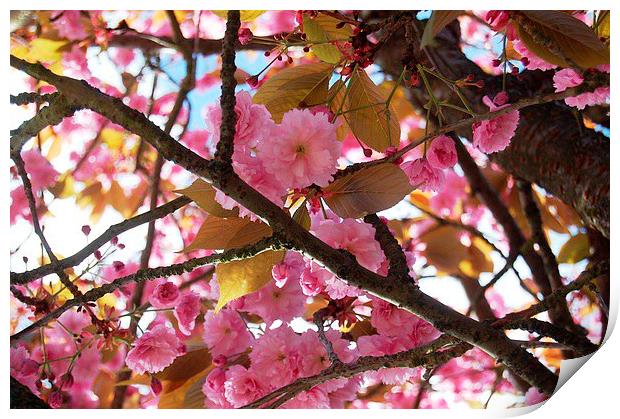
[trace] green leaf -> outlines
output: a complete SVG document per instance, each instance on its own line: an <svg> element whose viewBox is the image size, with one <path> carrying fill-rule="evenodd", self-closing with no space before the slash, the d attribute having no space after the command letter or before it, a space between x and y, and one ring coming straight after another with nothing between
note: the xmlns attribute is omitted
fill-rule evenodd
<svg viewBox="0 0 620 419"><path fill-rule="evenodd" d="M390 146L398 146L400 142L400 127L397 113L391 103L387 112L386 105L388 94L374 83L363 69L356 69L351 78L349 92L349 111L346 115L353 133L362 141L373 149L382 152Z"/></svg>
<svg viewBox="0 0 620 419"><path fill-rule="evenodd" d="M255 243L263 238L268 237L272 234L271 228L267 225L261 222L253 222L245 218L220 218L213 216L208 216L200 228L193 242L182 251L187 252L198 249L210 249L215 250L236 248Z"/></svg>
<svg viewBox="0 0 620 419"><path fill-rule="evenodd" d="M314 18L310 18L305 14L303 20L303 29L307 36L310 43L313 43L311 50L319 59L325 62L335 64L341 60L342 55L336 46L327 42L338 40L346 40L350 38L352 34L351 27L346 24L341 28L336 28L341 21L333 17L324 14L320 14Z"/></svg>
<svg viewBox="0 0 620 419"><path fill-rule="evenodd" d="M260 86L253 98L254 103L265 105L272 115L274 121L280 122L284 113L292 109L297 108L303 103L318 104L326 101L328 84L333 68L332 64L320 63L301 65L284 69L270 78Z"/></svg>
<svg viewBox="0 0 620 419"><path fill-rule="evenodd" d="M222 218L233 217L238 217L238 208L231 210L224 209L215 199L216 191L211 185L201 179L197 179L187 188L173 191L176 193L183 195L191 199L202 209L211 215Z"/></svg>
<svg viewBox="0 0 620 419"><path fill-rule="evenodd" d="M461 10L437 10L432 12L431 16L426 25L422 36L420 48L423 48L430 45L437 34L451 22L464 12Z"/></svg>
<svg viewBox="0 0 620 419"><path fill-rule="evenodd" d="M216 265L216 276L220 290L220 295L215 310L217 312L229 302L235 299L251 293L257 291L273 279L272 274L272 269L274 265L281 262L285 256L285 251L265 251L251 258Z"/></svg>
<svg viewBox="0 0 620 419"><path fill-rule="evenodd" d="M546 61L564 67L572 66L566 59L570 60L583 69L594 67L601 64L610 64L610 52L608 47L599 39L594 30L578 19L565 12L550 10L523 10L521 20L517 28L520 39L524 42L528 49ZM529 35L533 31L552 42L552 48Z"/></svg>
<svg viewBox="0 0 620 419"><path fill-rule="evenodd" d="M375 213L390 208L402 200L413 189L406 174L397 165L390 163L381 163L355 172L337 179L324 189L324 199L332 210L342 218L358 218L368 214Z"/></svg>
<svg viewBox="0 0 620 419"><path fill-rule="evenodd" d="M574 264L590 256L590 243L587 234L580 233L568 239L561 248L556 259L558 263L569 263Z"/></svg>

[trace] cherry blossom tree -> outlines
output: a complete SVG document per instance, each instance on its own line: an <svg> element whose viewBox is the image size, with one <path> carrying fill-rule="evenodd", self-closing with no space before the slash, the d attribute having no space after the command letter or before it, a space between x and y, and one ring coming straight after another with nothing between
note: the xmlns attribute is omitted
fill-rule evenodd
<svg viewBox="0 0 620 419"><path fill-rule="evenodd" d="M13 407L92 408L368 408L513 407L540 403L556 388L561 361L595 352L606 334L609 299L609 23L610 11L64 11L11 11L12 111L16 122L10 134L11 172L11 403Z"/></svg>

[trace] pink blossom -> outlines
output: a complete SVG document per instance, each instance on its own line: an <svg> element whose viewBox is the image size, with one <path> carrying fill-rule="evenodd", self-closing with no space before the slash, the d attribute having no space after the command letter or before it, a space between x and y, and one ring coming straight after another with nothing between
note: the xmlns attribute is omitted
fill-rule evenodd
<svg viewBox="0 0 620 419"><path fill-rule="evenodd" d="M263 165L263 161L248 154L239 154L235 151L233 166L236 173L247 183L277 205L283 207L283 197L286 193L286 189L271 175L266 171ZM218 203L227 209L232 209L239 206L239 215L254 220L258 219L257 216L231 198L227 196L217 189L215 198Z"/></svg>
<svg viewBox="0 0 620 419"><path fill-rule="evenodd" d="M271 135L271 131L274 125L269 112L264 105L253 104L251 95L246 91L241 91L236 94L236 99L235 112L237 116L234 144L235 154L235 161L238 154L243 154L248 153L252 148L256 147L259 141ZM221 111L219 101L206 108L206 118L207 128L211 135L213 145L218 144L220 139Z"/></svg>
<svg viewBox="0 0 620 419"><path fill-rule="evenodd" d="M361 265L370 270L375 271L379 268L385 259L385 257L378 243L375 239L375 231L373 227L353 219L345 219L341 221L327 220L320 223L313 231L317 237L329 245L337 249L343 249L348 251L353 254Z"/></svg>
<svg viewBox="0 0 620 419"><path fill-rule="evenodd" d="M59 174L52 166L46 158L42 156L40 152L36 149L31 149L21 154L32 185L32 189L35 193L54 184L58 178Z"/></svg>
<svg viewBox="0 0 620 419"><path fill-rule="evenodd" d="M235 408L243 406L259 398L265 394L266 390L265 385L260 382L258 377L254 370L248 370L240 365L233 365L226 373L227 380L224 385L225 396L228 401Z"/></svg>
<svg viewBox="0 0 620 419"><path fill-rule="evenodd" d="M400 165L401 169L407 174L411 185L422 190L431 190L438 191L442 187L444 180L443 171L432 166L426 158L419 158L412 161L405 162Z"/></svg>
<svg viewBox="0 0 620 419"><path fill-rule="evenodd" d="M430 204L433 211L440 215L448 216L452 214L455 208L460 201L466 198L466 192L467 182L464 178L453 171L451 170L445 172L446 176L445 177L444 188L435 195L431 197Z"/></svg>
<svg viewBox="0 0 620 419"><path fill-rule="evenodd" d="M222 309L216 315L212 310L206 313L203 327L204 331L203 340L209 346L212 356L224 355L228 356L242 352L250 345L253 339L243 320L236 311L228 309Z"/></svg>
<svg viewBox="0 0 620 419"><path fill-rule="evenodd" d="M137 94L132 94L129 98L127 102L128 106L132 107L140 112L145 114L147 112L148 108L148 99L144 96Z"/></svg>
<svg viewBox="0 0 620 419"><path fill-rule="evenodd" d="M582 110L587 106L593 106L606 103L609 99L610 95L610 88L605 86L596 88L593 92L585 92L574 97L570 97L565 99L565 103L570 106L575 107L580 110Z"/></svg>
<svg viewBox="0 0 620 419"><path fill-rule="evenodd" d="M528 58L527 70L540 70L544 71L553 69L557 67L556 65L547 62L542 59L529 50L523 42L519 39L513 39L513 45L514 49L523 57Z"/></svg>
<svg viewBox="0 0 620 419"><path fill-rule="evenodd" d="M10 194L11 201L10 208L10 224L14 224L20 216L26 220L30 220L31 216L29 210L29 204L26 196L25 191L23 186L19 186L12 190Z"/></svg>
<svg viewBox="0 0 620 419"><path fill-rule="evenodd" d="M325 186L332 180L332 176L337 170L337 160L340 155L341 144L336 138L336 125L330 123L328 115L321 112L314 114L308 110L293 109L285 114L280 125L277 126L269 139L258 144L258 155L263 161L266 170L272 175L284 186L288 188L302 188L314 184Z"/></svg>
<svg viewBox="0 0 620 419"><path fill-rule="evenodd" d="M453 140L445 135L442 135L432 140L431 144L427 152L427 159L431 166L437 169L446 169L454 166L458 160Z"/></svg>
<svg viewBox="0 0 620 419"><path fill-rule="evenodd" d="M139 374L143 374L146 372L155 373L161 371L172 363L182 352L182 344L175 334L174 329L168 327L162 323L147 331L135 341L132 348L127 355L126 364L130 369Z"/></svg>
<svg viewBox="0 0 620 419"><path fill-rule="evenodd" d="M61 15L52 23L57 30L59 35L72 41L75 40L81 40L87 37L88 35L81 21L81 12L78 10L66 10L62 11L58 11L54 13L55 17Z"/></svg>
<svg viewBox="0 0 620 419"><path fill-rule="evenodd" d="M261 374L270 385L276 388L287 384L297 378L302 368L302 363L309 355L300 350L299 343L301 339L290 327L283 325L276 329L268 329L256 342L250 355L252 370L257 371L261 371ZM317 341L318 347L321 343Z"/></svg>
<svg viewBox="0 0 620 419"><path fill-rule="evenodd" d="M525 405L529 406L541 403L548 399L548 397L545 393L541 392L535 387L530 387L526 393L525 396Z"/></svg>
<svg viewBox="0 0 620 419"><path fill-rule="evenodd" d="M295 11L289 10L272 10L264 13L256 19L257 27L255 33L260 36L270 36L276 33L289 32L293 31L297 25L295 19Z"/></svg>
<svg viewBox="0 0 620 419"><path fill-rule="evenodd" d="M149 299L149 301L153 307L160 309L161 308L169 308L174 306L177 301L179 297L179 289L174 283L170 282L163 282L155 286Z"/></svg>
<svg viewBox="0 0 620 419"><path fill-rule="evenodd" d="M112 48L111 51L111 56L115 63L122 67L126 67L130 65L135 58L135 53L134 49L128 48Z"/></svg>
<svg viewBox="0 0 620 419"><path fill-rule="evenodd" d="M220 83L220 80L218 76L212 72L206 72L203 76L196 80L196 90L200 92L204 92L210 89Z"/></svg>
<svg viewBox="0 0 620 419"><path fill-rule="evenodd" d="M80 78L88 78L90 75L85 50L75 43L69 52L65 52L62 56L63 74L71 77Z"/></svg>
<svg viewBox="0 0 620 419"><path fill-rule="evenodd" d="M39 364L31 358L30 354L24 346L21 345L16 348L12 347L10 349L10 375L24 385L28 386L35 394L39 394L36 388L36 382L38 378L38 374Z"/></svg>
<svg viewBox="0 0 620 419"><path fill-rule="evenodd" d="M175 307L174 311L174 315L178 322L179 331L185 335L189 336L195 327L195 321L201 310L201 304L200 297L196 292L191 291L181 296L181 297Z"/></svg>
<svg viewBox="0 0 620 419"><path fill-rule="evenodd" d="M504 150L509 144L516 131L519 121L519 111L515 110L488 120L484 120L473 124L473 144L480 150L485 153L491 153ZM485 96L483 100L486 105L489 106L491 113L500 109L504 106L498 106L492 102L488 96Z"/></svg>
<svg viewBox="0 0 620 419"><path fill-rule="evenodd" d="M286 284L289 279L295 280L299 278L304 268L304 260L302 255L297 252L292 251L288 251L283 261L272 268L272 275L277 286L281 288Z"/></svg>
<svg viewBox="0 0 620 419"><path fill-rule="evenodd" d="M306 265L300 277L300 284L303 293L308 296L315 296L321 293L325 290L326 283L332 279L334 275L313 261L309 261Z"/></svg>
<svg viewBox="0 0 620 419"><path fill-rule="evenodd" d="M224 392L225 391L224 386L226 379L226 372L221 368L214 368L208 375L202 388L203 393L206 397L205 403L206 407L213 408L231 408L232 406L225 397Z"/></svg>
<svg viewBox="0 0 620 419"><path fill-rule="evenodd" d="M315 387L309 390L304 391L282 405L282 408L293 409L326 409L330 408L330 400L327 394L323 390L318 387Z"/></svg>
<svg viewBox="0 0 620 419"><path fill-rule="evenodd" d="M582 83L584 79L578 72L571 68L567 68L559 71L555 73L553 77L555 90L557 92L562 92L569 88L578 86Z"/></svg>
<svg viewBox="0 0 620 419"><path fill-rule="evenodd" d="M278 319L285 322L292 320L295 317L302 315L304 311L306 298L302 293L300 288L296 282L292 281L286 283L280 289L274 282L270 282L259 290L245 297L244 311L246 310L259 315L268 325Z"/></svg>

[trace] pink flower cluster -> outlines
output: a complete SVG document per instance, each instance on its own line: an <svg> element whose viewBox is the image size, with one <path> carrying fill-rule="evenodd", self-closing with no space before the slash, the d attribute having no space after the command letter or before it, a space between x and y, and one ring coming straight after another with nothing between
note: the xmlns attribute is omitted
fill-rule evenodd
<svg viewBox="0 0 620 419"><path fill-rule="evenodd" d="M265 106L252 104L252 98L248 92L242 91L236 94L236 106L237 122L234 143L233 166L236 173L245 181L277 205L282 206L287 189L300 188L312 185L326 186L337 169L337 161L340 154L340 143L336 138L337 126L331 123L326 113L295 109L285 113L280 124L275 123ZM217 144L220 139L221 111L219 102L207 108L207 125L213 145ZM240 205L219 191L216 194L216 199L224 208L231 209ZM244 208L240 208L240 215L256 219L255 215Z"/></svg>
<svg viewBox="0 0 620 419"><path fill-rule="evenodd" d="M481 121L473 124L473 144L481 151L485 153L492 153L504 150L510 144L511 140L515 133L519 122L519 110L514 110L490 119ZM507 97L504 92L500 92L493 101L487 96L483 97L483 101L488 107L492 113L510 105L506 104Z"/></svg>
<svg viewBox="0 0 620 419"><path fill-rule="evenodd" d="M154 373L159 372L171 364L180 355L185 351L183 345L176 335L174 329L161 323L148 330L135 341L132 348L128 353L126 359L126 364L130 369L139 374L143 374L146 372Z"/></svg>
<svg viewBox="0 0 620 419"><path fill-rule="evenodd" d="M596 88L594 91L582 93L576 96L566 98L565 102L567 105L575 107L580 110L584 109L587 106L592 106L606 103L609 99L610 95L610 87L601 86ZM569 88L575 87L581 85L584 80L582 76L573 69L567 68L556 72L553 78L555 90L557 92L562 92ZM609 68L605 67L601 70L609 72Z"/></svg>
<svg viewBox="0 0 620 419"><path fill-rule="evenodd" d="M250 356L250 366L246 367L235 363L230 358L208 375L203 388L206 406L212 408L238 408L254 401L266 394L299 378L316 374L329 366L329 360L326 351L318 338L318 333L312 330L299 334L294 332L290 327L284 325L274 329L269 329L254 343ZM299 395L283 407L294 408L298 407L313 408L341 407L345 400L353 400L359 387L359 380L338 379L327 382ZM332 343L335 352L343 362L351 362L358 358L357 351L350 349L348 341L341 338L338 332L331 330L325 334Z"/></svg>
<svg viewBox="0 0 620 419"><path fill-rule="evenodd" d="M442 135L433 139L426 153L426 157L422 157L414 160L405 162L400 165L403 170L408 176L411 185L422 190L428 190L439 191L442 187L445 179L445 175L444 171L454 166L458 160L455 147L452 139L444 135Z"/></svg>

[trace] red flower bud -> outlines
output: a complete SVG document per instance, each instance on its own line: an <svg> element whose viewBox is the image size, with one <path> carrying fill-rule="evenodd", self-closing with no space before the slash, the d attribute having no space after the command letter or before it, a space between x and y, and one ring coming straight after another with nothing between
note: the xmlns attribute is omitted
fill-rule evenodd
<svg viewBox="0 0 620 419"><path fill-rule="evenodd" d="M240 28L238 34L238 38L241 45L246 45L250 43L253 38L253 34L249 28Z"/></svg>
<svg viewBox="0 0 620 419"><path fill-rule="evenodd" d="M258 87L259 81L258 76L254 75L246 79L246 83L252 88L254 88Z"/></svg>
<svg viewBox="0 0 620 419"><path fill-rule="evenodd" d="M82 233L86 236L88 236L89 235L91 231L91 227L88 225L83 225L81 229Z"/></svg>

